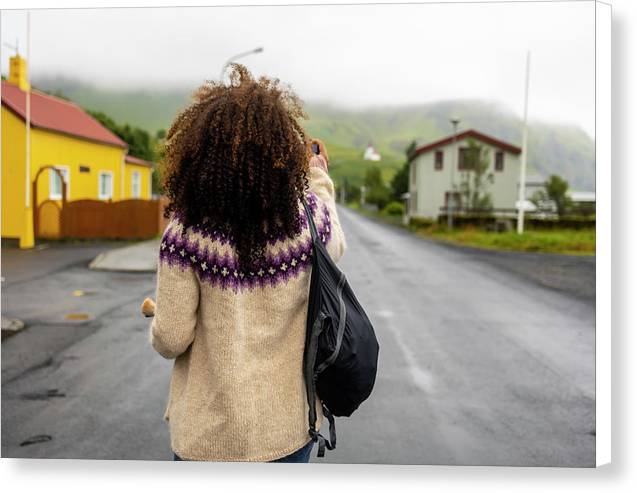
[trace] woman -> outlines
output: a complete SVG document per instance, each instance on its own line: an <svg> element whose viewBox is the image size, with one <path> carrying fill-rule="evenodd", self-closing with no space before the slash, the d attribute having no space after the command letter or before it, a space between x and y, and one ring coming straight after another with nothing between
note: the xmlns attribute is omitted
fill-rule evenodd
<svg viewBox="0 0 637 493"><path fill-rule="evenodd" d="M342 255L346 245L335 207L334 186L328 175L328 154L320 141L308 141L299 120L305 117L298 97L274 80L262 77L256 81L242 65L233 65L229 85L209 82L196 92L194 102L177 117L168 132L165 153L165 189L170 202L165 213L172 218L161 240L155 315L151 328L151 344L165 358L175 358L165 419L169 421L172 447L176 460L308 462L312 446L308 433L308 407L302 367L310 274L311 239L301 200L307 200L323 242L335 261ZM311 154L311 143L319 144L320 155Z"/></svg>

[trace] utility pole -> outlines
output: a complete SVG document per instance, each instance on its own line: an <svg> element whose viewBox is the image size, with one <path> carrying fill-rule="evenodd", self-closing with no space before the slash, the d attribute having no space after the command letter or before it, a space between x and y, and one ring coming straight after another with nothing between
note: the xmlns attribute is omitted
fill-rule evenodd
<svg viewBox="0 0 637 493"><path fill-rule="evenodd" d="M451 190L447 198L447 225L448 229L453 229L453 208L455 204L455 169L457 165L457 157L458 153L456 148L457 132L458 124L460 123L460 119L454 118L450 120L453 126L453 139L452 152L453 158L451 161L451 169L450 180Z"/></svg>
<svg viewBox="0 0 637 493"><path fill-rule="evenodd" d="M530 75L530 51L527 51L526 64L525 91L522 137L522 147L520 167L518 205L517 228L517 234L523 234L524 230L524 207L526 199L526 174L528 145L527 138L528 130L527 126L528 114L529 77Z"/></svg>

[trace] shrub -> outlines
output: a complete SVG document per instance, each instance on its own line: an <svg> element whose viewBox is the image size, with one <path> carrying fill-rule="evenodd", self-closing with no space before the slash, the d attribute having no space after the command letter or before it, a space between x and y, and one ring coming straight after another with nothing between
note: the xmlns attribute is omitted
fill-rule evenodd
<svg viewBox="0 0 637 493"><path fill-rule="evenodd" d="M411 227L418 228L427 228L435 224L436 222L434 219L430 218L411 217L410 220L409 224Z"/></svg>
<svg viewBox="0 0 637 493"><path fill-rule="evenodd" d="M404 206L402 203L395 201L389 203L383 208L382 212L384 215L395 216L402 216L404 213Z"/></svg>

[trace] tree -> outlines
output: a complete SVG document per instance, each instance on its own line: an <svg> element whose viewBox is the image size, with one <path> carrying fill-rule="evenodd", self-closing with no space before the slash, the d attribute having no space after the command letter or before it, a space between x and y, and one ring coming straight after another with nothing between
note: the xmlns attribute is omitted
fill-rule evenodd
<svg viewBox="0 0 637 493"><path fill-rule="evenodd" d="M402 200L402 195L409 191L409 181L410 157L418 145L414 139L405 150L406 159L403 165L395 174L390 184L391 188L392 197L398 201Z"/></svg>
<svg viewBox="0 0 637 493"><path fill-rule="evenodd" d="M102 112L89 110L88 113L100 122L104 126L110 130L127 143L129 147L129 155L154 162L157 158L154 140L147 131L137 127L133 127L128 124L119 125L107 115Z"/></svg>
<svg viewBox="0 0 637 493"><path fill-rule="evenodd" d="M100 123L126 142L129 148L129 155L153 162L157 162L162 153L160 144L165 135L165 131L159 130L154 138L146 131L137 127L133 127L128 124L120 125L103 112L86 110L88 113L100 122ZM163 193L163 187L161 178L158 169L154 169L152 175L152 188L153 192Z"/></svg>
<svg viewBox="0 0 637 493"><path fill-rule="evenodd" d="M364 184L369 190L376 187L380 187L384 186L382 179L381 171L378 166L371 166L367 169L364 180Z"/></svg>
<svg viewBox="0 0 637 493"><path fill-rule="evenodd" d="M163 160L165 153L165 148L166 130L161 129L156 132L154 150L155 148L156 162L160 162ZM163 179L163 166L157 166L152 175L153 185L153 190L157 191L157 193L164 194Z"/></svg>
<svg viewBox="0 0 637 493"><path fill-rule="evenodd" d="M344 195L345 203L356 202L356 203L360 202L360 187L353 184L346 178L344 178L340 181L335 182L335 191L337 200L340 200L342 196L341 193Z"/></svg>
<svg viewBox="0 0 637 493"><path fill-rule="evenodd" d="M492 208L492 200L491 195L487 190L489 184L493 183L494 178L492 173L488 172L490 164L490 158L488 149L481 144L472 139L468 140L468 147L464 149L461 177L461 181L459 187L460 194L466 207L473 210L488 210Z"/></svg>
<svg viewBox="0 0 637 493"><path fill-rule="evenodd" d="M376 166L372 166L367 169L365 177L364 184L366 188L365 201L368 203L375 204L379 210L383 208L391 200L390 191L383 181L380 168Z"/></svg>
<svg viewBox="0 0 637 493"><path fill-rule="evenodd" d="M569 185L566 180L557 175L550 175L548 179L544 183L544 189L535 192L530 200L540 209L545 208L544 206L547 201L551 201L555 206L558 216L563 216L571 206L572 202L568 194Z"/></svg>

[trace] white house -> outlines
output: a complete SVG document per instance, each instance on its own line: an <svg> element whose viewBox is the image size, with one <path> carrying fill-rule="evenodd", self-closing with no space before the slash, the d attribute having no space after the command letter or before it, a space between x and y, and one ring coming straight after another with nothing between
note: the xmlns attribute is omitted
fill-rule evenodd
<svg viewBox="0 0 637 493"><path fill-rule="evenodd" d="M409 215L413 217L430 218L437 218L442 208L446 207L449 199L454 198L455 207L462 206L458 190L464 173L469 172L470 164L465 157L469 141L473 140L487 149L490 163L487 173L493 176L492 183L488 182L485 191L491 195L493 209L514 209L518 196L518 189L520 158L521 148L474 130L467 130L457 134L454 142L454 137L450 136L417 148L411 155L409 185Z"/></svg>
<svg viewBox="0 0 637 493"><path fill-rule="evenodd" d="M376 151L371 142L369 142L368 146L364 154L364 160L376 161L380 161L381 159L381 155Z"/></svg>

